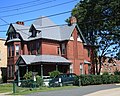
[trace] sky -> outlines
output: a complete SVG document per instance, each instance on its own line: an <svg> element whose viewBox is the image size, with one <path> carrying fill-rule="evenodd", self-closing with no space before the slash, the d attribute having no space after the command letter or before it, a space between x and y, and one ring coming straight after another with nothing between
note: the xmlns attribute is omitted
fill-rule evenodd
<svg viewBox="0 0 120 96"><path fill-rule="evenodd" d="M55 14L71 11L79 1L80 0L0 0L0 38L6 38L6 33L9 27L10 22L11 23L14 23L18 21L23 21L37 18L41 16L49 16ZM61 24L65 24L66 23L65 20L69 17L71 16L71 12L68 13L54 16L49 17L53 22L59 25ZM25 22L26 27L27 26L31 25L34 20L32 20L28 22Z"/></svg>

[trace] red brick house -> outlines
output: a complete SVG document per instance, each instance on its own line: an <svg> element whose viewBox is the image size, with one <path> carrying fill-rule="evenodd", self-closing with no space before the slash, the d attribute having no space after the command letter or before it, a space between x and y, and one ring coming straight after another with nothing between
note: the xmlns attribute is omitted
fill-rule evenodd
<svg viewBox="0 0 120 96"><path fill-rule="evenodd" d="M55 24L49 19L46 17L41 17L35 21L31 26L25 26L23 22L17 22L17 24L10 24L9 28L7 32L7 37L6 44L8 48L8 62L7 67L8 73L8 80L14 79L14 74L18 69L21 78L27 71L31 71L38 72L39 75L44 76L48 76L48 72L55 70L57 70L63 73L72 72L76 73L77 75L84 74L90 74L91 72L91 57L92 59L91 53L92 51L90 46L89 46L84 38L80 29L76 23L76 19L75 18L71 19L71 25L61 25L59 26Z"/></svg>

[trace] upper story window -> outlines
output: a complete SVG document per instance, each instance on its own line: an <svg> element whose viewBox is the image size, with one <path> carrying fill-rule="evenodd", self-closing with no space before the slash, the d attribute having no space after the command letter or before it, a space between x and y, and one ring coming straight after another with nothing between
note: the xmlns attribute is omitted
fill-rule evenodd
<svg viewBox="0 0 120 96"><path fill-rule="evenodd" d="M59 56L61 52L60 51L60 47L57 47L57 52Z"/></svg>
<svg viewBox="0 0 120 96"><path fill-rule="evenodd" d="M20 47L18 44L14 46L16 47L15 48L16 54L14 55L18 56L19 55Z"/></svg>
<svg viewBox="0 0 120 96"><path fill-rule="evenodd" d="M16 38L19 38L19 34L17 33L9 33L8 37L9 35L8 39L9 37L9 40Z"/></svg>
<svg viewBox="0 0 120 96"><path fill-rule="evenodd" d="M35 44L37 43L32 43L29 45L30 49L30 54L32 55L36 55L36 48L35 50L36 46Z"/></svg>
<svg viewBox="0 0 120 96"><path fill-rule="evenodd" d="M65 54L66 48L65 44L63 42L62 47L62 54Z"/></svg>
<svg viewBox="0 0 120 96"><path fill-rule="evenodd" d="M13 45L11 46L12 52L11 56L14 56L14 46Z"/></svg>
<svg viewBox="0 0 120 96"><path fill-rule="evenodd" d="M8 50L7 54L8 52L8 57L10 57L11 56L10 45L8 45Z"/></svg>
<svg viewBox="0 0 120 96"><path fill-rule="evenodd" d="M37 54L40 54L41 50L40 42L37 42L36 44L36 48Z"/></svg>

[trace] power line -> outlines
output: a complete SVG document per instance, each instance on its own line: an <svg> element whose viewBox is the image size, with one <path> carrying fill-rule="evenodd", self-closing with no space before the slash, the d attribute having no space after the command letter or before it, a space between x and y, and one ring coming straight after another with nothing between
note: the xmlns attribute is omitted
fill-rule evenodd
<svg viewBox="0 0 120 96"><path fill-rule="evenodd" d="M2 21L9 25L9 23L8 22L1 18L0 18Z"/></svg>
<svg viewBox="0 0 120 96"><path fill-rule="evenodd" d="M66 14L71 12L73 11L66 11L64 12L58 13L49 15L44 17L41 17L41 18L50 17L61 15ZM22 22L27 22L32 21L40 18L32 18L34 19L23 20L25 21ZM2 24L4 25L0 25L1 26L6 26L10 24ZM14 24L16 23L11 23Z"/></svg>
<svg viewBox="0 0 120 96"><path fill-rule="evenodd" d="M69 24L61 24L57 25L53 25L41 27L36 27L39 28L44 29L42 28L46 29L49 28L62 26L67 25ZM17 30L22 32L25 33L25 34L31 36L25 32L22 31L25 30L29 30L27 29L23 28L25 29L17 29ZM1 31L0 32L6 32L8 30L3 30Z"/></svg>
<svg viewBox="0 0 120 96"><path fill-rule="evenodd" d="M1 7L0 8L0 9L12 7L24 5L35 2L42 1L40 0L34 0L32 1L31 1L23 3L16 4L7 6Z"/></svg>
<svg viewBox="0 0 120 96"><path fill-rule="evenodd" d="M66 11L64 12L58 13L50 15L43 17L41 18L50 17L51 17L59 15L66 14L71 12L73 11ZM97 19L95 20L83 22L78 22L81 23L89 23L96 22L102 20L100 21L105 21L107 19ZM32 18L34 19L23 20L23 22L27 22L32 21L40 18ZM114 17L119 17L120 14L115 15L117 16L113 16L109 17L109 19L116 18ZM10 24L2 24L4 25L0 25L1 26L6 26ZM16 23L11 23L14 24Z"/></svg>
<svg viewBox="0 0 120 96"><path fill-rule="evenodd" d="M63 5L70 3L72 3L78 0L72 0L68 2L61 3L54 5L42 8L34 10L23 12L14 14L2 16L0 16L0 17L4 18L2 17L9 17L17 15L29 13L42 10L47 9L54 7L60 6Z"/></svg>
<svg viewBox="0 0 120 96"><path fill-rule="evenodd" d="M35 4L23 7L19 8L12 9L8 10L0 11L0 13L11 12L9 11L14 11L27 8L32 7L40 6L44 4L50 3L55 1L57 0L51 0L37 4Z"/></svg>

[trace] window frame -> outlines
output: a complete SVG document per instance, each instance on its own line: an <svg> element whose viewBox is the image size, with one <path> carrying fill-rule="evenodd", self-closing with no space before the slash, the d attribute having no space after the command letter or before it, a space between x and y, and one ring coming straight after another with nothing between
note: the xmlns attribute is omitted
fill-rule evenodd
<svg viewBox="0 0 120 96"><path fill-rule="evenodd" d="M20 46L21 45L17 44L15 46L15 56L19 56L20 54ZM18 50L16 50L17 48L18 45ZM18 53L18 54L17 55L17 53Z"/></svg>

